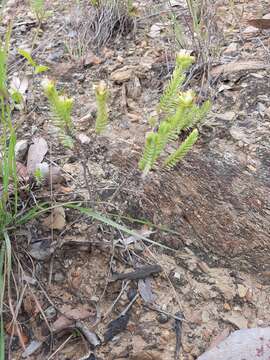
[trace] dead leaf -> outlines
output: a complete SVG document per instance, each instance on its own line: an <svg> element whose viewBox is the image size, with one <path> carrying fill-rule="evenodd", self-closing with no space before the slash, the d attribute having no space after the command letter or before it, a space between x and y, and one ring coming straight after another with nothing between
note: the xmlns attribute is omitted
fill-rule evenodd
<svg viewBox="0 0 270 360"><path fill-rule="evenodd" d="M21 79L16 76L13 76L13 78L11 80L10 86L12 90L18 91L21 95L24 95L26 92L28 88L29 84L28 78L26 77L25 77Z"/></svg>
<svg viewBox="0 0 270 360"><path fill-rule="evenodd" d="M23 306L24 310L30 317L33 316L37 315L39 313L39 309L38 308L35 300L32 295L28 293L28 295L27 293L23 299Z"/></svg>
<svg viewBox="0 0 270 360"><path fill-rule="evenodd" d="M15 323L13 321L9 321L5 326L6 333L9 335L14 335L20 337L20 340L24 342L22 343L25 345L27 344L29 340L28 336L24 333L20 325L15 326ZM20 326L19 328L19 332L18 330L18 326ZM20 331L20 335L19 333Z"/></svg>
<svg viewBox="0 0 270 360"><path fill-rule="evenodd" d="M166 27L167 26L163 23L157 23L152 25L150 31L148 35L149 37L154 38L159 37Z"/></svg>
<svg viewBox="0 0 270 360"><path fill-rule="evenodd" d="M270 29L270 19L266 19L262 18L263 19L252 19L247 21L248 24L252 26L257 28L258 29L265 30Z"/></svg>
<svg viewBox="0 0 270 360"><path fill-rule="evenodd" d="M236 61L228 63L223 65L219 65L212 68L210 72L211 76L216 77L220 76L222 74L228 74L245 70L261 70L268 69L270 68L270 64L269 63L265 63L261 61L251 60L247 60L249 61Z"/></svg>
<svg viewBox="0 0 270 360"><path fill-rule="evenodd" d="M98 57L91 51L89 51L85 56L83 60L83 64L85 67L93 65L97 65L102 63L102 60Z"/></svg>
<svg viewBox="0 0 270 360"><path fill-rule="evenodd" d="M16 162L16 165L17 173L20 179L25 182L28 182L29 178L29 176L28 171L26 166L19 162Z"/></svg>
<svg viewBox="0 0 270 360"><path fill-rule="evenodd" d="M155 300L155 296L152 291L151 287L151 283L150 278L146 278L145 280L141 279L139 280L138 285L138 290L143 300L147 303L153 303Z"/></svg>
<svg viewBox="0 0 270 360"><path fill-rule="evenodd" d="M22 358L28 358L30 356L36 351L43 345L43 342L38 341L34 340L32 341L31 341L27 348L25 350L22 354Z"/></svg>
<svg viewBox="0 0 270 360"><path fill-rule="evenodd" d="M48 146L46 140L42 137L34 139L34 143L29 147L27 162L27 169L29 174L34 174L38 164L40 164L43 160L48 150Z"/></svg>
<svg viewBox="0 0 270 360"><path fill-rule="evenodd" d="M63 230L66 224L65 216L65 212L63 207L57 207L55 208L54 208L49 216L43 220L43 225L50 228L51 229L59 230Z"/></svg>
<svg viewBox="0 0 270 360"><path fill-rule="evenodd" d="M65 310L65 306L63 309L62 307L62 315L53 323L52 328L53 331L58 332L67 328L75 324L75 321L80 320L84 320L91 317L93 313L89 310L83 307L79 307L75 309L70 309L68 306Z"/></svg>

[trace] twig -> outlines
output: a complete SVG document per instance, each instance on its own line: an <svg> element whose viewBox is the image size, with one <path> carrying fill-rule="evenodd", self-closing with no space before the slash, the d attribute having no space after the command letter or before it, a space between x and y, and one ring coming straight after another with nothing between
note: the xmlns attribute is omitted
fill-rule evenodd
<svg viewBox="0 0 270 360"><path fill-rule="evenodd" d="M130 280L134 280L143 279L153 274L158 273L162 271L162 267L159 265L146 265L139 268L134 271L126 273L122 273L114 274L110 280L110 282L114 282L114 281L126 279Z"/></svg>
<svg viewBox="0 0 270 360"><path fill-rule="evenodd" d="M59 351L63 349L66 344L70 341L73 336L73 334L71 334L61 345L57 348L53 354L51 354L47 360L49 360L53 358Z"/></svg>
<svg viewBox="0 0 270 360"><path fill-rule="evenodd" d="M181 347L181 342L182 324L182 320L175 319L175 329L176 337L175 354L175 360L178 360L179 358ZM179 312L178 311L175 315L178 317L181 317L181 313Z"/></svg>
<svg viewBox="0 0 270 360"><path fill-rule="evenodd" d="M181 317L174 315L173 314L163 310L157 307L149 305L150 304L144 304L143 306L149 309L157 312L162 313L176 320L178 320L183 322L187 322L187 320L186 320L182 317Z"/></svg>
<svg viewBox="0 0 270 360"><path fill-rule="evenodd" d="M107 318L107 317L112 311L114 307L121 297L126 289L130 281L128 280L127 282L123 283L122 288L116 299L114 301L106 313L104 314L103 319Z"/></svg>
<svg viewBox="0 0 270 360"><path fill-rule="evenodd" d="M127 306L120 314L119 317L122 316L124 316L128 311L134 303L135 303L139 296L139 294L137 293Z"/></svg>
<svg viewBox="0 0 270 360"><path fill-rule="evenodd" d="M89 343L95 347L101 344L101 342L100 340L95 333L89 330L82 322L78 321L76 321L75 326L84 336Z"/></svg>

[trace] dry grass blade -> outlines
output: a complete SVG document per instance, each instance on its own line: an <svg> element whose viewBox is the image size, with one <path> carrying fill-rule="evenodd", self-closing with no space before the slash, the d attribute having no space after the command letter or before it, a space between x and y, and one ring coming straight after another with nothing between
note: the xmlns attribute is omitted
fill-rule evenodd
<svg viewBox="0 0 270 360"><path fill-rule="evenodd" d="M66 205L66 207L76 209L82 213L87 215L94 219L99 221L107 225L117 229L126 233L133 236L136 236L136 238L141 239L146 242L150 244L155 245L161 248L175 252L176 250L173 249L167 246L149 239L146 237L140 234L135 231L131 230L125 226L121 225L110 219L106 217L100 213L92 210L93 209L88 208L84 208L79 206L73 205Z"/></svg>

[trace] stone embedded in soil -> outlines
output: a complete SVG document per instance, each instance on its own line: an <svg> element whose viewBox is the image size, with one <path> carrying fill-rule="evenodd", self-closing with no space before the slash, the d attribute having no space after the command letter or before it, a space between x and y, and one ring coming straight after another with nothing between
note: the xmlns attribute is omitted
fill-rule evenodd
<svg viewBox="0 0 270 360"><path fill-rule="evenodd" d="M246 295L248 290L244 285L240 284L237 285L237 290L239 297L244 298Z"/></svg>
<svg viewBox="0 0 270 360"><path fill-rule="evenodd" d="M238 49L238 44L233 42L231 43L230 43L228 47L223 51L223 55L231 56L235 55Z"/></svg>
<svg viewBox="0 0 270 360"><path fill-rule="evenodd" d="M110 76L110 80L111 80L117 83L122 83L127 81L130 80L134 73L135 66L124 66L123 68L113 71Z"/></svg>
<svg viewBox="0 0 270 360"><path fill-rule="evenodd" d="M270 339L270 327L266 328L261 328L245 329L233 332L230 336L221 342L215 347L206 352L200 356L199 356L198 360L232 360L230 359L239 360L252 360L257 359L265 360L269 359L269 353L268 346Z"/></svg>
<svg viewBox="0 0 270 360"><path fill-rule="evenodd" d="M16 142L15 149L15 156L17 161L23 161L26 155L28 148L28 141L26 140L19 140Z"/></svg>
<svg viewBox="0 0 270 360"><path fill-rule="evenodd" d="M248 322L246 318L241 314L239 312L233 311L231 313L227 313L222 316L223 321L227 321L233 325L240 329L243 329L248 327Z"/></svg>
<svg viewBox="0 0 270 360"><path fill-rule="evenodd" d="M63 273L62 272L59 272L55 273L53 277L54 281L59 283L60 281L60 283L64 281L65 279L65 277Z"/></svg>
<svg viewBox="0 0 270 360"><path fill-rule="evenodd" d="M91 139L86 135L82 133L81 133L79 134L78 135L78 139L82 145L88 145L90 143Z"/></svg>

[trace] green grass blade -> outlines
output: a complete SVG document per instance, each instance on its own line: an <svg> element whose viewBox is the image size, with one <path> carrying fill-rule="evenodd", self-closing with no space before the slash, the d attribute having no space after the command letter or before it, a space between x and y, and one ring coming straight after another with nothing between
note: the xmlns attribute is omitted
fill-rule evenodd
<svg viewBox="0 0 270 360"><path fill-rule="evenodd" d="M139 234L135 231L131 230L125 226L121 225L110 219L106 217L100 213L93 210L89 208L85 208L80 206L74 205L66 205L66 207L76 209L82 213L89 216L94 219L123 232L129 235L135 236L139 239L143 240L149 244L158 246L164 249L169 250L174 252L177 251L165 245L158 243L147 238Z"/></svg>

